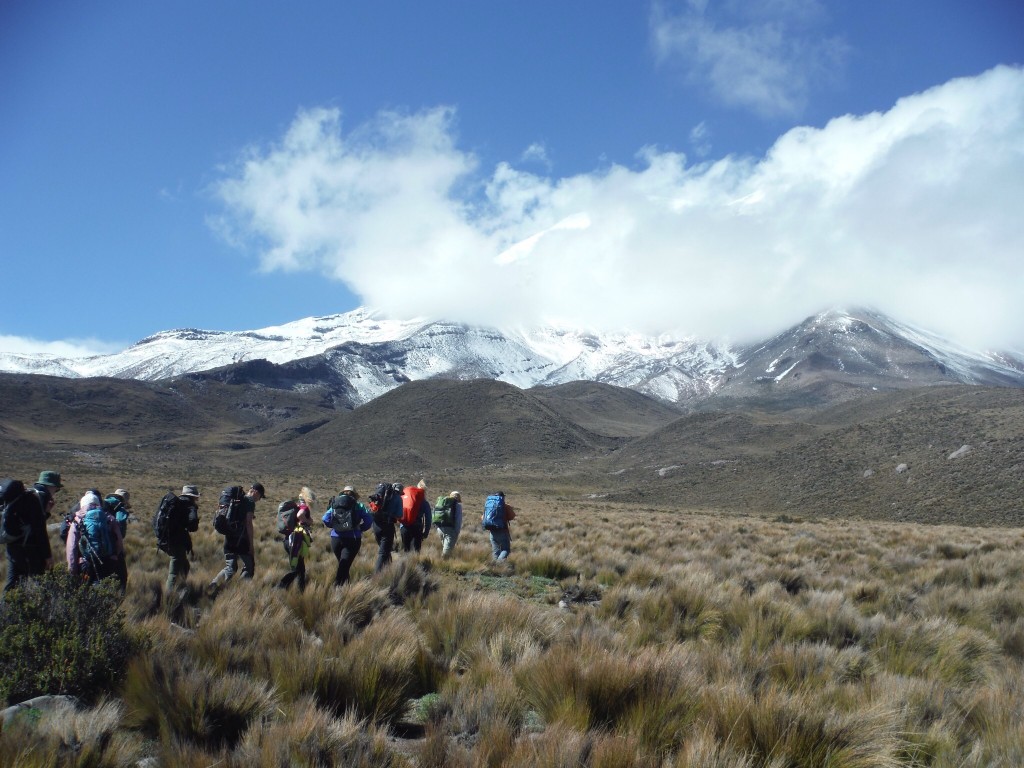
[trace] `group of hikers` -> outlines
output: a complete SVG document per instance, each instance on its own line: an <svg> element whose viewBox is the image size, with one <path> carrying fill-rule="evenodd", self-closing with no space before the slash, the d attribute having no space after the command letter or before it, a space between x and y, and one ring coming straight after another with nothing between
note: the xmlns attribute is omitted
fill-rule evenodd
<svg viewBox="0 0 1024 768"><path fill-rule="evenodd" d="M457 490L440 495L433 505L427 500L425 480L414 486L380 482L364 504L354 486L348 485L328 500L319 522L330 531L330 548L338 563L333 582L339 587L347 582L365 532L372 531L377 547L376 573L386 568L395 550L418 553L433 527L439 532L442 559L451 556L463 526L462 494ZM95 488L87 490L71 507L59 525L69 572L92 584L113 576L124 592L128 578L125 539L128 521L134 518L129 490L121 487L107 496ZM47 523L63 485L59 471L45 470L31 487L14 478L0 482L0 542L6 545L8 568L4 592L17 587L21 581L51 569L54 563ZM249 487L227 486L220 494L212 525L223 538L224 567L205 588L212 596L240 570L242 578L251 579L255 572L255 539L253 522L257 503L267 496L263 484L254 481ZM193 553L191 534L199 530L201 493L197 485L185 484L179 493L170 490L159 502L152 522L157 547L170 557L166 586L168 593L186 582ZM277 584L285 590L295 581L301 591L306 587L306 562L316 527L313 518L318 496L309 487L302 487L297 496L279 503L276 530L281 537L289 568ZM481 523L489 533L493 560L504 561L512 551L509 524L516 515L500 490L486 497Z"/></svg>

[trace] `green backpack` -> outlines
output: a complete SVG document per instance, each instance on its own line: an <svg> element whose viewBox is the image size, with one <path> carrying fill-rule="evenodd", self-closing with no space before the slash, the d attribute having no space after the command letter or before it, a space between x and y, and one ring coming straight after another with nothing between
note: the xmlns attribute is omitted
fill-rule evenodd
<svg viewBox="0 0 1024 768"><path fill-rule="evenodd" d="M447 495L439 496L433 510L432 521L435 526L449 527L454 524L453 514L454 515L455 500Z"/></svg>

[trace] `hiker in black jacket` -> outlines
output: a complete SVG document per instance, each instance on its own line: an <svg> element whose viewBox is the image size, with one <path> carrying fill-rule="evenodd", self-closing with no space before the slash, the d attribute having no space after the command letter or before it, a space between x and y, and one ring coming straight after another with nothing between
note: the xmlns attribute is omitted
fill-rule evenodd
<svg viewBox="0 0 1024 768"><path fill-rule="evenodd" d="M62 487L60 474L54 471L43 471L33 488L24 490L11 500L7 513L9 532L25 535L22 540L8 543L6 548L7 560L7 576L4 591L9 591L29 577L42 574L53 567L53 556L48 534L46 521L54 507L56 494Z"/></svg>
<svg viewBox="0 0 1024 768"><path fill-rule="evenodd" d="M256 482L251 485L241 501L244 518L243 530L238 535L225 535L224 542L225 567L216 575L207 588L208 592L215 593L221 585L226 583L233 577L241 562L241 579L252 579L255 571L255 550L253 521L256 503L265 497L265 489L261 483Z"/></svg>
<svg viewBox="0 0 1024 768"><path fill-rule="evenodd" d="M190 572L190 557L194 551L190 533L199 530L199 506L201 495L197 485L185 485L177 498L177 502L172 509L168 527L168 542L165 550L170 557L166 587L167 592L171 593L178 583L184 584Z"/></svg>

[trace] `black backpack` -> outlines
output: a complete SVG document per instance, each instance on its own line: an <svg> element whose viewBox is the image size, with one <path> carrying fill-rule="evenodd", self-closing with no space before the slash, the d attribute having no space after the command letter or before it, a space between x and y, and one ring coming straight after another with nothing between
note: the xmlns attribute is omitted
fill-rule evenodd
<svg viewBox="0 0 1024 768"><path fill-rule="evenodd" d="M401 518L403 510L402 497L402 488L401 484L380 483L373 494L369 497L373 508L373 522L380 527L386 527L394 524Z"/></svg>
<svg viewBox="0 0 1024 768"><path fill-rule="evenodd" d="M168 551L173 534L178 533L176 529L180 524L180 515L176 512L181 501L173 490L166 493L159 503L154 517L153 526L158 548L163 551Z"/></svg>
<svg viewBox="0 0 1024 768"><path fill-rule="evenodd" d="M277 512L277 533L286 537L294 531L297 524L298 503L294 499L290 499L280 503Z"/></svg>
<svg viewBox="0 0 1024 768"><path fill-rule="evenodd" d="M358 530L360 521L356 500L348 494L340 493L331 500L332 522L332 529L339 533L346 533Z"/></svg>
<svg viewBox="0 0 1024 768"><path fill-rule="evenodd" d="M31 491L26 490L22 481L15 479L8 478L0 482L0 503L3 507L0 511L0 545L7 545L11 544L25 546L32 529L24 515Z"/></svg>
<svg viewBox="0 0 1024 768"><path fill-rule="evenodd" d="M217 533L234 538L240 538L245 532L245 514L243 502L245 491L241 486L229 486L222 491L220 496L218 510L214 518L214 527Z"/></svg>

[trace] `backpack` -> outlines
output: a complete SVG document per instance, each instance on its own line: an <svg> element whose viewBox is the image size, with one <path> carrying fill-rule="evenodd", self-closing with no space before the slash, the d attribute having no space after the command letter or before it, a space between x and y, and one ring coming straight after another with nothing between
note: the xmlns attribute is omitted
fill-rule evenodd
<svg viewBox="0 0 1024 768"><path fill-rule="evenodd" d="M6 545L13 544L25 546L31 531L30 525L24 518L24 511L28 493L22 481L9 478L0 482L0 502L2 506L0 513L0 545Z"/></svg>
<svg viewBox="0 0 1024 768"><path fill-rule="evenodd" d="M115 548L114 541L109 529L109 523L107 513L102 507L86 510L82 521L79 539L79 550L90 561L106 558L114 554Z"/></svg>
<svg viewBox="0 0 1024 768"><path fill-rule="evenodd" d="M334 497L330 504L332 516L332 529L339 533L346 533L358 530L360 521L360 517L358 513L357 501L347 494L341 493Z"/></svg>
<svg viewBox="0 0 1024 768"><path fill-rule="evenodd" d="M485 503L483 519L483 527L487 530L500 530L506 528L505 507L505 503L504 496L500 494L492 494L487 497Z"/></svg>
<svg viewBox="0 0 1024 768"><path fill-rule="evenodd" d="M293 498L280 503L277 512L277 532L282 535L287 536L291 534L295 529L297 522L298 503Z"/></svg>
<svg viewBox="0 0 1024 768"><path fill-rule="evenodd" d="M245 514L242 501L245 496L245 490L240 486L229 486L222 491L220 496L218 510L214 518L214 527L217 533L234 538L239 538L245 533Z"/></svg>
<svg viewBox="0 0 1024 768"><path fill-rule="evenodd" d="M180 519L176 513L177 507L180 502L179 497L172 491L168 491L159 503L154 517L153 526L158 548L163 551L168 552L172 535L178 532L174 529L180 525Z"/></svg>
<svg viewBox="0 0 1024 768"><path fill-rule="evenodd" d="M435 526L449 527L454 525L454 518L455 500L446 494L438 497L433 510L432 521Z"/></svg>
<svg viewBox="0 0 1024 768"><path fill-rule="evenodd" d="M425 491L423 488L410 486L405 488L402 493L402 513L400 521L403 526L410 527L416 526L419 521L422 504L425 499Z"/></svg>
<svg viewBox="0 0 1024 768"><path fill-rule="evenodd" d="M401 488L400 484L379 483L375 492L370 496L371 508L373 512L373 521L380 527L385 527L392 524L401 518L403 510Z"/></svg>
<svg viewBox="0 0 1024 768"><path fill-rule="evenodd" d="M80 507L80 503L76 501L66 514L65 513L60 524L59 535L62 542L66 542L71 528L75 522L75 517Z"/></svg>
<svg viewBox="0 0 1024 768"><path fill-rule="evenodd" d="M122 499L114 495L108 495L103 501L106 510L115 516L115 519L123 539L126 535L129 516Z"/></svg>

